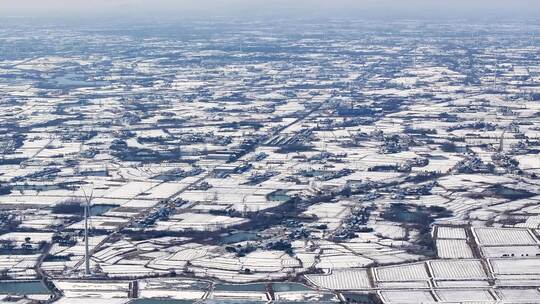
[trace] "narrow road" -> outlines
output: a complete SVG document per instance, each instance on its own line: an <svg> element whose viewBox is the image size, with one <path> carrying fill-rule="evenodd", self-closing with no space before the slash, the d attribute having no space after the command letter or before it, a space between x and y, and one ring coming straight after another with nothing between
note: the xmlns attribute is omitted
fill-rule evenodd
<svg viewBox="0 0 540 304"><path fill-rule="evenodd" d="M35 266L35 270L37 275L41 280L43 284L47 287L47 289L51 291L52 295L50 299L48 301L52 303L58 299L62 296L62 294L54 285L50 280L46 273L44 273L41 267L42 263L49 253L52 247L52 244L47 243L43 249L42 253L38 259Z"/></svg>

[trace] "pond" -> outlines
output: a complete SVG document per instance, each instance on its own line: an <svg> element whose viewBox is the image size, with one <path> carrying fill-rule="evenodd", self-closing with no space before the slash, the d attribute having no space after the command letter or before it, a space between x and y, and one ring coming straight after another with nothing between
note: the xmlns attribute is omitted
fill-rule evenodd
<svg viewBox="0 0 540 304"><path fill-rule="evenodd" d="M346 302L359 303L364 303L368 304L375 303L373 299L373 296L369 294L363 294L347 293L343 293L343 297L348 301Z"/></svg>
<svg viewBox="0 0 540 304"><path fill-rule="evenodd" d="M110 205L104 204L101 204L97 205L92 205L90 208L90 215L93 216L98 216L103 214L113 208L118 207L118 205Z"/></svg>
<svg viewBox="0 0 540 304"><path fill-rule="evenodd" d="M260 283L253 283L251 284L216 284L214 290L217 291L238 291L257 292L266 292L266 284Z"/></svg>
<svg viewBox="0 0 540 304"><path fill-rule="evenodd" d="M278 292L299 291L310 291L314 289L309 288L309 287L299 283L281 282L279 283L273 283L272 286L274 292Z"/></svg>
<svg viewBox="0 0 540 304"><path fill-rule="evenodd" d="M443 155L429 155L428 157L429 159L438 160L448 160L449 158Z"/></svg>
<svg viewBox="0 0 540 304"><path fill-rule="evenodd" d="M34 190L39 191L48 191L62 189L60 185L52 184L34 185L28 184L17 184L13 186L13 190L16 191Z"/></svg>
<svg viewBox="0 0 540 304"><path fill-rule="evenodd" d="M270 201L278 201L283 202L288 201L291 197L286 193L289 191L285 190L277 190L273 192L269 194L268 193L267 199Z"/></svg>
<svg viewBox="0 0 540 304"><path fill-rule="evenodd" d="M0 281L0 294L16 294L20 295L41 294L50 294L50 291L46 287L41 281Z"/></svg>
<svg viewBox="0 0 540 304"><path fill-rule="evenodd" d="M81 75L74 73L68 73L61 76L57 76L49 80L51 82L47 84L49 85L56 86L60 88L69 87L80 87L99 86L103 86L111 84L109 81L87 81L85 75Z"/></svg>
<svg viewBox="0 0 540 304"><path fill-rule="evenodd" d="M69 73L62 76L56 77L52 80L60 85L67 86L96 86L107 85L110 83L107 81L87 81L84 77L83 75L79 75L74 73Z"/></svg>
<svg viewBox="0 0 540 304"><path fill-rule="evenodd" d="M245 231L239 231L237 232L233 232L232 234L223 236L221 238L222 242L226 244L236 243L241 242L248 241L252 241L258 239L257 233L253 232Z"/></svg>

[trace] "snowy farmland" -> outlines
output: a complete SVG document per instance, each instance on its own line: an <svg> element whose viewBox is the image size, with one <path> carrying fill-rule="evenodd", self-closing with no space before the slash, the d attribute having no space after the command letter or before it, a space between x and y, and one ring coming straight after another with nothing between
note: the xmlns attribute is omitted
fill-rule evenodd
<svg viewBox="0 0 540 304"><path fill-rule="evenodd" d="M247 20L180 18L178 22L142 20L135 25L115 20L88 25L10 17L0 19L0 302L25 304L46 303L150 303L169 300L185 303L355 303L538 304L540 282L540 103L539 26L535 20L487 20L480 22L445 20L416 20L396 18L386 21L333 18L322 23L308 18L280 20ZM41 280L49 293L24 295L6 287L10 281ZM521 1L506 1L513 9Z"/></svg>

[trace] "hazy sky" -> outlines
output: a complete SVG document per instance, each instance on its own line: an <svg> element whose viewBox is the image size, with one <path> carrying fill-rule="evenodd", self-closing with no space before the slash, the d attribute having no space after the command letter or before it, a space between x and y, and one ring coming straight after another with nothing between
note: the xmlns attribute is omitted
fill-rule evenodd
<svg viewBox="0 0 540 304"><path fill-rule="evenodd" d="M266 16L271 17L324 17L343 16L416 18L418 17L481 18L503 17L508 18L527 18L540 16L540 0L0 0L0 15L9 16L29 16L84 17L90 18L100 15L104 16L143 17L155 18L164 17L203 17L224 16L253 18Z"/></svg>

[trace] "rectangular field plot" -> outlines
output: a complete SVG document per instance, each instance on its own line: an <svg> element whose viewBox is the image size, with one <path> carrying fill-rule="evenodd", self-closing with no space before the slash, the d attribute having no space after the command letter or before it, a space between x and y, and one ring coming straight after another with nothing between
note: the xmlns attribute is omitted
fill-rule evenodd
<svg viewBox="0 0 540 304"><path fill-rule="evenodd" d="M451 281L436 281L435 284L437 287L452 288L461 288L482 287L486 287L486 288L490 286L488 281L486 280L473 280L475 281L467 280L459 280L457 281L453 280Z"/></svg>
<svg viewBox="0 0 540 304"><path fill-rule="evenodd" d="M540 260L535 258L530 258L526 259L490 259L489 261L494 273L501 275L510 274L521 275L540 274Z"/></svg>
<svg viewBox="0 0 540 304"><path fill-rule="evenodd" d="M528 229L506 228L475 228L474 232L477 238L478 242L481 246L513 245L533 245L538 243L531 233Z"/></svg>
<svg viewBox="0 0 540 304"><path fill-rule="evenodd" d="M158 279L147 279L139 281L139 297L144 298L159 298L182 299L201 299L210 287L210 282L185 279L167 278L162 278Z"/></svg>
<svg viewBox="0 0 540 304"><path fill-rule="evenodd" d="M417 291L389 290L387 291L380 291L379 294L384 303L393 304L406 304L429 303L435 303L435 299L430 291Z"/></svg>
<svg viewBox="0 0 540 304"><path fill-rule="evenodd" d="M437 239L436 243L437 251L437 255L441 258L472 258L474 257L471 249L465 240L461 239Z"/></svg>
<svg viewBox="0 0 540 304"><path fill-rule="evenodd" d="M517 286L520 287L529 287L534 288L540 286L540 275L534 276L536 275L532 275L527 278L520 278L520 276L513 276L512 278L511 274L509 279L507 274L506 276L502 278L499 275L495 281L495 284L500 287L506 287L513 288Z"/></svg>
<svg viewBox="0 0 540 304"><path fill-rule="evenodd" d="M99 281L95 282L81 281L55 281L54 283L57 288L63 292L65 297L70 298L120 298L128 296L129 286L129 282L125 281ZM100 300L96 300L98 303ZM71 303L76 303L75 301Z"/></svg>
<svg viewBox="0 0 540 304"><path fill-rule="evenodd" d="M383 282L394 281L409 281L428 280L429 276L424 263L416 263L407 265L397 266L379 267L375 269L375 274L377 281Z"/></svg>
<svg viewBox="0 0 540 304"><path fill-rule="evenodd" d="M408 289L425 288L429 288L430 286L429 281L394 281L390 282L378 282L376 286L380 289Z"/></svg>
<svg viewBox="0 0 540 304"><path fill-rule="evenodd" d="M514 257L532 257L540 255L540 247L531 245L523 245L521 246L498 246L482 247L481 250L484 257L489 258Z"/></svg>
<svg viewBox="0 0 540 304"><path fill-rule="evenodd" d="M464 302L483 301L491 301L489 302L496 300L493 296L488 289L451 289L447 290L438 290L434 293L443 301L460 303Z"/></svg>
<svg viewBox="0 0 540 304"><path fill-rule="evenodd" d="M340 290L348 290L367 289L372 287L369 280L368 274L366 269L350 269L352 270L335 271L328 275L306 275L307 280L318 286L322 288Z"/></svg>
<svg viewBox="0 0 540 304"><path fill-rule="evenodd" d="M497 293L501 300L506 301L510 303L540 303L540 291L537 289L527 288L529 289L497 289Z"/></svg>
<svg viewBox="0 0 540 304"><path fill-rule="evenodd" d="M434 279L476 279L480 278L483 279L487 277L480 260L435 260L427 262L431 268L433 275Z"/></svg>
<svg viewBox="0 0 540 304"><path fill-rule="evenodd" d="M456 227L439 226L437 229L437 238L440 239L465 239L467 238L466 233L464 228Z"/></svg>

